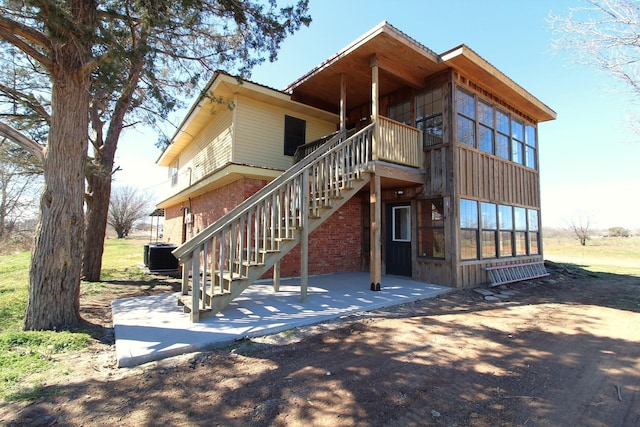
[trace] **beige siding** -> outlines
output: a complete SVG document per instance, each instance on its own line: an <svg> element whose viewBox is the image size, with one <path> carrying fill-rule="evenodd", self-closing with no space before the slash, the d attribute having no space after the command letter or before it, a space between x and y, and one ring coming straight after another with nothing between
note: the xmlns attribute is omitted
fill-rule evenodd
<svg viewBox="0 0 640 427"><path fill-rule="evenodd" d="M310 142L335 131L337 124L312 117L245 97L238 97L236 107L236 131L233 150L233 162L286 170L292 165L292 157L283 155L284 145L284 118L286 114L306 121L306 142Z"/></svg>

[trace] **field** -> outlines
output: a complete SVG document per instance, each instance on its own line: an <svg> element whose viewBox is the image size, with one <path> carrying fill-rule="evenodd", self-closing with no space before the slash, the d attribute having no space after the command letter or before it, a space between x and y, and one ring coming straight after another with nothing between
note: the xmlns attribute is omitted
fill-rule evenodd
<svg viewBox="0 0 640 427"><path fill-rule="evenodd" d="M636 238L592 239L582 248L576 239L553 237L545 240L545 258L551 260L549 278L508 285L512 297L500 302L487 302L471 290L459 290L440 297L353 316L268 337L244 340L220 350L177 357L129 369L115 368L109 303L113 298L176 291L179 280L143 274L138 267L144 241L107 240L103 283L82 283L81 312L86 322L80 330L67 333L27 333L19 331L26 292L28 253L0 257L0 373L2 382L0 412L1 425L137 426L142 425L318 425L551 426L577 425L596 426L640 426L640 350L640 240Z"/></svg>

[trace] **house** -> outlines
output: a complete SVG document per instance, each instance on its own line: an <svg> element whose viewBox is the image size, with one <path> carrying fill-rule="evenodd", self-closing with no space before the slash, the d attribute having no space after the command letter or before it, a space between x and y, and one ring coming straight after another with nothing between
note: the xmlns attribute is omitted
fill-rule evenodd
<svg viewBox="0 0 640 427"><path fill-rule="evenodd" d="M416 280L456 287L505 282L544 275L541 231L538 124L556 118L556 113L464 44L438 55L385 21L281 91L219 72L212 78L203 96L192 107L157 163L168 168L172 187L157 207L165 210L165 239L180 246L174 253L183 262L183 304L194 320L220 310L255 280L273 276L276 291L280 277L301 276L301 296L305 299L308 274L369 270L371 291L382 289L382 274L409 276Z"/></svg>

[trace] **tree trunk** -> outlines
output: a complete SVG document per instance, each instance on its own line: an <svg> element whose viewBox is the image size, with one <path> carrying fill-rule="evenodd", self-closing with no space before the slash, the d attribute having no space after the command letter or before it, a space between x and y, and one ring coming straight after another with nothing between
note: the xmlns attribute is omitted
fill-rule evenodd
<svg viewBox="0 0 640 427"><path fill-rule="evenodd" d="M82 272L85 280L92 282L100 281L102 261L107 224L111 187L111 176L110 171L106 175L102 173L91 174L87 176L88 188L90 196L87 199L85 246L84 248Z"/></svg>
<svg viewBox="0 0 640 427"><path fill-rule="evenodd" d="M40 213L31 260L29 290L24 325L25 330L58 330L75 326L80 322L79 302L84 230L85 165L88 141L90 70L86 65L91 58L91 40L84 31L82 38L75 38L73 34L65 34L68 40L51 44L53 63L51 67L52 94L51 103L52 117L47 147L43 157L44 186L40 202ZM94 28L96 5L92 0L72 0L69 8L79 26L83 23L89 29Z"/></svg>
<svg viewBox="0 0 640 427"><path fill-rule="evenodd" d="M79 302L82 250L84 238L84 218L83 205L85 189L85 163L87 151L88 107L88 83L68 75L64 83L54 84L52 100L53 115L59 118L52 123L44 159L44 188L41 197L39 222L37 227L31 263L29 292L24 326L26 330L63 329L77 325L79 321Z"/></svg>

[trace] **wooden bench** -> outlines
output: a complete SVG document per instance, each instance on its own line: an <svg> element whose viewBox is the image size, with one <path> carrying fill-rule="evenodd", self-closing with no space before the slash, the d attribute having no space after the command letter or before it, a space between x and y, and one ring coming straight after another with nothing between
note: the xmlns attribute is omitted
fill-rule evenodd
<svg viewBox="0 0 640 427"><path fill-rule="evenodd" d="M538 262L505 265L489 267L484 268L487 272L490 280L490 287L497 286L503 284L526 280L548 276L549 275L544 265L544 261L540 261Z"/></svg>

